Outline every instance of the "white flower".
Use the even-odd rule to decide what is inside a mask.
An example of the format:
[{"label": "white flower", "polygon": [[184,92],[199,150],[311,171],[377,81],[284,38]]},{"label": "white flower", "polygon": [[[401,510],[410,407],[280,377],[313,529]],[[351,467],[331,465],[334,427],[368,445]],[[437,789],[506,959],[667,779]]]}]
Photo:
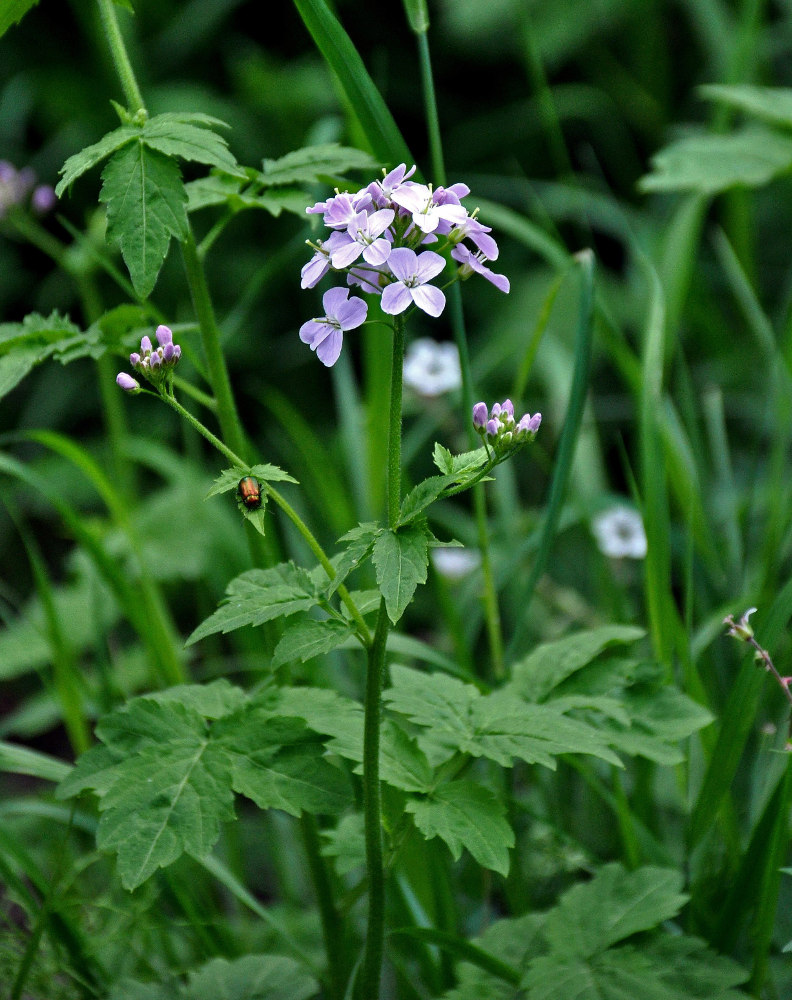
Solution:
[{"label": "white flower", "polygon": [[462,579],[480,566],[481,556],[477,550],[457,547],[440,547],[431,549],[430,557],[435,570],[441,575],[452,581]]},{"label": "white flower", "polygon": [[607,556],[614,558],[625,558],[641,559],[645,557],[647,552],[647,541],[642,519],[639,513],[632,508],[620,504],[599,513],[593,518],[591,527],[600,551]]},{"label": "white flower", "polygon": [[454,343],[450,342],[439,343],[430,338],[421,338],[410,343],[407,349],[404,362],[403,375],[404,383],[423,396],[434,397],[461,387],[461,372],[458,349]]}]

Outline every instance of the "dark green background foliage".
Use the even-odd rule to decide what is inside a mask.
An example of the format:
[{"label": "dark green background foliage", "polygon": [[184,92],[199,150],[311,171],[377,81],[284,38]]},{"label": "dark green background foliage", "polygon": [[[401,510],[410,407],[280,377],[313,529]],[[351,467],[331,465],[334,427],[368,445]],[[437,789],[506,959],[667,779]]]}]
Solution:
[{"label": "dark green background foliage", "polygon": [[[59,204],[31,230],[22,215],[0,221],[0,998],[275,998],[342,997],[366,921],[360,786],[364,659],[336,590],[272,502],[245,519],[232,491],[241,474],[153,397],[124,397],[113,383],[142,334],[167,323],[185,351],[177,374],[199,392],[179,394],[216,431],[205,397],[207,370],[179,247],[189,218],[199,242],[254,473],[278,486],[312,527],[366,614],[383,596],[391,623],[381,757],[389,896],[385,995],[402,998],[690,998],[785,997],[791,993],[788,828],[792,781],[784,750],[789,702],[722,629],[723,616],[756,605],[756,636],[790,674],[792,496],[792,1],[702,0],[443,0],[430,4],[429,42],[448,182],[464,181],[501,246],[496,268],[512,281],[508,297],[475,277],[462,287],[475,399],[514,399],[516,408],[545,415],[537,441],[486,482],[492,564],[505,640],[505,672],[491,659],[478,572],[451,582],[425,562],[432,540],[479,544],[471,493],[432,501],[470,472],[450,458],[471,448],[459,392],[427,401],[408,389],[404,401],[404,497],[398,534],[383,528],[389,341],[380,326],[347,334],[340,362],[329,372],[297,337],[300,325],[321,310],[320,289],[300,291],[300,270],[318,230],[303,210],[341,183],[354,189],[395,164],[382,150],[409,149],[424,179],[435,182],[416,39],[401,6],[340,0],[332,7],[395,123],[373,134],[347,74],[333,75],[310,31],[313,0],[264,4],[232,0],[134,0],[135,15],[117,7],[150,121],[121,123],[112,102],[124,101],[93,2],[42,0],[0,5],[0,157],[54,186],[71,156]],[[596,548],[591,519],[619,499],[641,510],[650,546],[647,560],[610,559]],[[144,165],[168,215],[144,245],[163,266],[138,266],[142,237],[116,209],[119,185]],[[320,849],[345,921],[337,968],[328,972],[309,861]],[[451,313],[411,320],[408,337],[453,338]],[[111,148],[83,151],[119,128]]]}]

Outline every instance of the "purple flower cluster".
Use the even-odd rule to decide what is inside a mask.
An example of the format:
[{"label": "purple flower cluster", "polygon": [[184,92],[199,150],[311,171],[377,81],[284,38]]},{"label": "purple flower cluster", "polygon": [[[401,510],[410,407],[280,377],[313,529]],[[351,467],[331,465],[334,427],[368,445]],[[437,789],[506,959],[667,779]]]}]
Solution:
[{"label": "purple flower cluster", "polygon": [[[439,251],[451,246],[451,257],[460,264],[452,281],[479,273],[504,293],[509,291],[509,279],[488,269],[487,263],[498,258],[498,246],[485,227],[461,205],[460,199],[469,194],[469,188],[461,183],[435,188],[409,180],[417,168],[402,164],[356,193],[342,192],[305,210],[310,214],[320,214],[331,232],[326,239],[308,243],[316,252],[301,270],[301,288],[312,288],[331,270],[346,273],[348,286],[357,286],[365,293],[380,295],[382,312],[396,316],[415,306],[434,318],[442,313],[446,300],[442,289],[431,283],[446,267],[445,257],[424,247],[434,244]],[[327,316],[304,323],[299,334],[327,367],[335,363],[340,353],[344,333],[361,325],[367,317],[367,303],[344,290],[332,289],[336,294],[326,293],[323,300]],[[473,250],[461,243],[469,239]]]},{"label": "purple flower cluster", "polygon": [[490,411],[485,402],[478,402],[473,406],[472,417],[474,426],[487,445],[492,446],[496,453],[501,453],[533,440],[541,423],[542,417],[541,413],[537,413],[532,416],[528,413],[524,414],[519,421],[515,421],[513,403],[507,398],[503,403],[495,403]]},{"label": "purple flower cluster", "polygon": [[[130,365],[148,381],[158,389],[163,383],[169,383],[172,378],[173,371],[181,356],[181,347],[173,342],[173,333],[166,325],[159,325],[154,333],[159,346],[154,349],[149,336],[142,336],[139,353],[134,351],[130,356]],[[117,375],[116,381],[120,388],[128,392],[140,390],[140,384],[127,373],[122,372]]]},{"label": "purple flower cluster", "polygon": [[18,170],[8,161],[0,160],[0,219],[4,218],[13,206],[23,205],[29,198],[32,209],[38,214],[44,214],[53,208],[57,200],[53,188],[48,185],[36,185],[36,175],[30,167]]}]

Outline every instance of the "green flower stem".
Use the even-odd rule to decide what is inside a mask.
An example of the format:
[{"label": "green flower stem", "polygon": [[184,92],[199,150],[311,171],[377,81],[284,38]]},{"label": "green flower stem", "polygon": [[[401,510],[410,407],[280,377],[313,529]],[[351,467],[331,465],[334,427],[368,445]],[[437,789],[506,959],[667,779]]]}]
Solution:
[{"label": "green flower stem", "polygon": [[[320,544],[299,515],[280,493],[268,483],[264,481],[262,488],[290,519],[322,566],[330,579],[336,577],[336,571]],[[247,469],[251,465],[228,447],[204,425],[177,401],[172,394],[165,392],[159,396],[235,466]],[[365,621],[345,586],[340,584],[337,592],[355,622],[362,641],[368,646],[371,641],[370,633]]]},{"label": "green flower stem", "polygon": [[[498,599],[491,559],[484,484],[476,483],[472,490],[474,516],[477,530],[477,540],[481,556],[481,565],[483,584],[482,601],[493,675],[496,679],[504,676],[504,648]],[[471,418],[473,407],[472,379],[460,290],[458,282],[449,291],[450,315],[452,327],[459,352],[462,381],[462,399],[463,411],[467,418],[468,440],[471,448],[475,448],[477,437]]]},{"label": "green flower stem", "polygon": [[[481,559],[484,614],[493,676],[499,678],[504,676],[504,648],[500,614],[490,552],[484,484],[478,484],[473,487],[473,507]],[[417,37],[424,103],[433,173],[436,184],[444,186],[447,182],[428,42],[428,16],[411,19]],[[476,444],[476,436],[471,419],[473,404],[472,378],[459,282],[455,282],[449,290],[450,319],[459,354],[462,384],[462,407],[468,429],[468,439],[472,449]]]},{"label": "green flower stem", "polygon": [[181,244],[183,260],[188,283],[201,335],[204,353],[213,394],[217,402],[217,416],[223,437],[236,452],[244,451],[245,443],[244,436],[234,400],[228,373],[220,342],[220,334],[210,296],[202,262],[199,256],[192,231]]},{"label": "green flower stem", "polygon": [[334,1000],[343,1000],[346,975],[345,940],[345,925],[335,901],[333,888],[326,863],[322,855],[318,827],[315,817],[304,811],[300,821],[303,842],[316,893],[328,966],[329,996]]},{"label": "green flower stem", "polygon": [[112,57],[123,88],[129,111],[133,114],[145,108],[141,92],[138,86],[118,23],[115,7],[113,0],[97,0],[102,24]]},{"label": "green flower stem", "polygon": [[387,502],[388,526],[392,529],[398,522],[401,504],[401,443],[404,341],[404,319],[401,315],[394,317],[392,359],[390,413],[389,424]]},{"label": "green flower stem", "polygon": [[[383,597],[380,604],[374,639],[369,648],[365,697],[363,779],[364,820],[369,904],[367,932],[360,995],[367,1000],[378,1000],[384,947],[385,900],[379,767],[381,712],[381,696],[384,678],[386,645],[390,624]],[[404,334],[404,317],[394,317],[389,424],[387,502],[388,526],[393,529],[398,522],[401,503],[401,447]]]},{"label": "green flower stem", "polygon": [[369,648],[364,713],[363,799],[366,861],[368,880],[368,923],[360,995],[363,1000],[379,1000],[381,972],[384,947],[385,902],[381,808],[381,792],[379,774],[381,699],[384,674],[386,646],[390,623],[383,598],[380,605],[373,643]]}]

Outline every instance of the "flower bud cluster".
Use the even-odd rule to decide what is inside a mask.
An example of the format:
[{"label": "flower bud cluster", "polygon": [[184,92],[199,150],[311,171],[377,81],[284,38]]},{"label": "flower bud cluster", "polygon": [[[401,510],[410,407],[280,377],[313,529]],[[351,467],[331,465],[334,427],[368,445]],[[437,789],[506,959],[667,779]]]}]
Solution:
[{"label": "flower bud cluster", "polygon": [[[161,325],[156,328],[155,335],[158,345],[155,349],[148,335],[141,338],[140,352],[133,352],[130,356],[130,365],[157,389],[164,384],[169,384],[172,379],[173,371],[181,356],[181,346],[174,344],[172,331],[167,326]],[[123,371],[117,375],[116,382],[126,392],[133,392],[140,389],[140,384],[132,377]]]},{"label": "flower bud cluster", "polygon": [[515,421],[513,403],[507,398],[503,403],[495,403],[489,411],[485,402],[476,403],[473,408],[473,423],[476,430],[482,437],[487,445],[492,447],[496,453],[502,453],[528,442],[534,440],[542,419],[541,413],[537,413],[532,416],[528,413],[524,414],[519,421]]},{"label": "flower bud cluster", "polygon": [[48,185],[36,185],[36,175],[30,167],[19,170],[8,161],[0,160],[0,219],[4,218],[13,207],[22,205],[29,200],[32,210],[40,215],[50,211],[56,203],[54,189]]}]

